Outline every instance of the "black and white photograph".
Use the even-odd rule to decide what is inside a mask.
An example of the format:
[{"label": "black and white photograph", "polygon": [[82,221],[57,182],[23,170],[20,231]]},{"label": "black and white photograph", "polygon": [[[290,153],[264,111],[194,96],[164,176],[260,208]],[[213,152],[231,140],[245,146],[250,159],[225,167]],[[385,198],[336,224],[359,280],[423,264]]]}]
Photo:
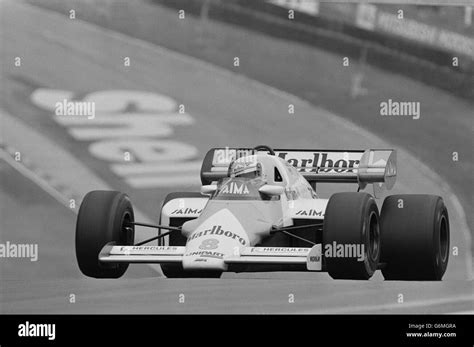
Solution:
[{"label": "black and white photograph", "polygon": [[[473,345],[474,288],[473,283],[474,169],[474,0],[77,0],[0,0],[0,323],[0,345],[67,345],[84,337],[75,324],[108,334],[140,335],[143,342],[199,322],[229,321],[245,330],[255,330],[261,320],[282,319],[278,326],[300,319],[306,330],[337,325],[337,334],[321,328],[318,340],[358,332],[384,331],[385,340],[414,345]],[[363,342],[363,334],[347,341]]]}]

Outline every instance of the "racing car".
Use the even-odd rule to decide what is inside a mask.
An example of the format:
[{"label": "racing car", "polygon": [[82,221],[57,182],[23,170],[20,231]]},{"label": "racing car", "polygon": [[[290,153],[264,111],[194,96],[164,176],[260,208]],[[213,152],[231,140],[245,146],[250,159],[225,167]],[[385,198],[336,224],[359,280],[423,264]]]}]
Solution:
[{"label": "racing car", "polygon": [[[212,148],[206,154],[201,169],[201,192],[183,192],[171,193],[163,200],[157,225],[135,221],[133,208],[128,195],[115,191],[94,191],[87,193],[81,204],[77,218],[75,244],[78,265],[84,275],[96,278],[120,278],[131,263],[159,263],[165,276],[171,278],[198,277],[218,277],[224,272],[281,271],[324,271],[335,279],[369,280],[379,268],[386,280],[441,280],[448,264],[450,237],[448,211],[441,197],[432,195],[391,195],[384,199],[380,212],[376,200],[383,192],[392,188],[396,179],[396,151],[389,149],[343,150],[315,150],[273,149],[267,146],[258,146],[254,148]],[[318,197],[317,191],[321,183],[354,183],[354,191],[336,193],[327,198]],[[157,228],[156,236],[138,243],[134,242],[135,226]],[[373,188],[372,194],[364,191],[370,184]]]}]

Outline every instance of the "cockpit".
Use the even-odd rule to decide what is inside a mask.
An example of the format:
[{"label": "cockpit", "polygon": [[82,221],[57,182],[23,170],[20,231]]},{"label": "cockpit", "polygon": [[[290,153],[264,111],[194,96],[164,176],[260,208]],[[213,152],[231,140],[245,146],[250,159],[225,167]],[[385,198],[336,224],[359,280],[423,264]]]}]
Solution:
[{"label": "cockpit", "polygon": [[211,197],[211,199],[218,200],[267,200],[265,196],[259,192],[259,188],[266,184],[261,178],[237,177],[228,177],[220,180],[217,185],[217,189]]},{"label": "cockpit", "polygon": [[[298,198],[312,199],[317,198],[314,190],[304,177],[299,174],[297,170],[280,157],[276,156],[274,151],[270,148],[266,146],[259,146],[253,149],[258,152],[257,154],[243,156],[226,162],[220,159],[215,163],[215,173],[222,172],[219,167],[226,165],[227,175],[215,174],[213,173],[214,166],[208,174],[210,176],[214,174],[216,179],[210,182],[213,184],[202,185],[201,192],[206,195],[210,195],[210,200],[280,200],[281,196],[285,196],[289,200],[294,200]],[[263,151],[268,151],[270,155],[260,153]]]},{"label": "cockpit", "polygon": [[228,176],[232,178],[262,178],[263,174],[262,168],[262,164],[257,161],[257,157],[255,155],[251,156],[248,156],[237,159],[231,162],[229,166],[229,171]]},{"label": "cockpit", "polygon": [[261,193],[259,190],[262,186],[268,183],[265,175],[263,166],[256,155],[242,157],[231,162],[229,166],[228,177],[218,180],[217,189],[212,196],[211,199],[220,200],[272,200],[277,198],[275,197],[271,197]]}]

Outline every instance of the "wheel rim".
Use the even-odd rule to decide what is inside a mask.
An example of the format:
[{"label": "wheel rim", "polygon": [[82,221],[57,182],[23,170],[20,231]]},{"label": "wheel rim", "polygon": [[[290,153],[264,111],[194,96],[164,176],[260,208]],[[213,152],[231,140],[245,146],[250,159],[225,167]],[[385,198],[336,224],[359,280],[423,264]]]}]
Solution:
[{"label": "wheel rim", "polygon": [[448,234],[448,223],[446,217],[443,215],[441,218],[440,223],[439,238],[440,252],[440,256],[441,260],[443,263],[446,261],[448,254],[449,235]]},{"label": "wheel rim", "polygon": [[371,212],[369,219],[368,242],[368,247],[367,254],[369,258],[373,261],[377,261],[380,248],[380,230],[377,217],[375,212]]},{"label": "wheel rim", "polygon": [[129,238],[133,229],[133,226],[129,224],[131,223],[129,222],[133,222],[133,218],[129,212],[125,212],[123,216],[121,222],[121,226],[120,241],[123,245],[124,244],[128,245],[130,242]]}]

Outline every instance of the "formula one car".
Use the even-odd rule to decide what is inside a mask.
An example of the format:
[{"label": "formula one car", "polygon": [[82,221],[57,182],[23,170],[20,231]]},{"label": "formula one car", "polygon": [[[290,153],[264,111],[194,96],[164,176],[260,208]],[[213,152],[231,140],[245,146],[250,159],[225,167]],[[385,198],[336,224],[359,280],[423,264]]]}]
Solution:
[{"label": "formula one car", "polygon": [[[92,191],[85,196],[79,210],[76,229],[76,254],[80,270],[87,276],[98,278],[120,278],[130,263],[159,263],[166,277],[219,277],[223,271],[241,272],[254,271],[325,271],[334,279],[368,279],[380,268],[386,280],[441,280],[447,267],[449,248],[449,218],[442,197],[430,195],[393,195],[385,198],[380,214],[375,199],[381,191],[393,188],[396,177],[396,152],[392,150],[274,150],[267,146],[258,146],[254,148],[213,148],[205,155],[201,171],[202,192],[170,193],[161,206],[159,225],[151,225],[135,221],[132,205],[127,195],[113,191]],[[315,190],[320,182],[357,184],[357,191],[332,194],[329,199],[319,198]],[[156,237],[134,244],[135,226],[145,226],[158,229]],[[374,186],[374,195],[362,191],[369,183]],[[157,239],[159,244],[145,245]]]}]

